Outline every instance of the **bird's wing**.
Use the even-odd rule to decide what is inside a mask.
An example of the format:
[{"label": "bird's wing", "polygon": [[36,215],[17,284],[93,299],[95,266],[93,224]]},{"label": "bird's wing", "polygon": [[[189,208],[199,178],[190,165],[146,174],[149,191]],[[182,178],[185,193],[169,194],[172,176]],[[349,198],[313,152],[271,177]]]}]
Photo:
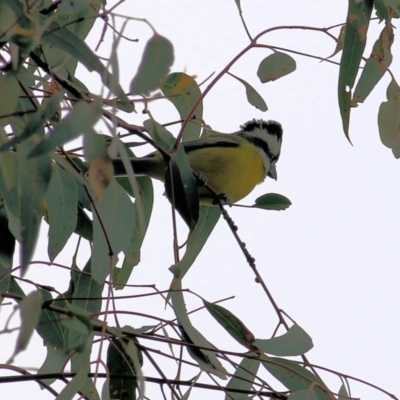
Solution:
[{"label": "bird's wing", "polygon": [[238,147],[242,139],[236,135],[232,134],[210,134],[196,140],[184,142],[183,144],[185,152],[189,152],[200,149],[208,147]]}]

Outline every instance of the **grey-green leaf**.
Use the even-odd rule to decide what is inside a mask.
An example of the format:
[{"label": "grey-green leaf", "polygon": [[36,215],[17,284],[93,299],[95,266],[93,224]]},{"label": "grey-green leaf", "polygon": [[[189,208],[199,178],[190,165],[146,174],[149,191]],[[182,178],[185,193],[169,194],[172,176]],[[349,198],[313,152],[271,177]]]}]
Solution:
[{"label": "grey-green leaf", "polygon": [[[42,295],[40,291],[34,291],[24,298],[19,304],[20,310],[21,326],[19,334],[17,339],[16,344],[15,350],[11,359],[12,360],[15,355],[22,351],[26,349],[33,333],[38,324],[41,311],[42,303]],[[9,363],[13,361],[9,361]]]},{"label": "grey-green leaf", "polygon": [[63,248],[69,238],[76,228],[77,220],[77,202],[78,198],[76,181],[65,170],[54,164],[51,180],[46,195],[46,200],[48,217],[49,229],[48,256],[52,262]]},{"label": "grey-green leaf", "polygon": [[293,72],[296,68],[296,63],[294,59],[290,56],[284,53],[279,52],[275,52],[264,59],[263,59],[259,66],[257,73],[259,78],[262,83],[266,83],[270,81],[273,81]]},{"label": "grey-green leaf", "polygon": [[221,213],[220,209],[218,207],[208,206],[201,206],[200,211],[199,218],[194,230],[191,234],[187,244],[185,254],[179,262],[169,268],[174,275],[174,279],[171,284],[171,288],[175,287],[176,280],[181,280],[193,264],[209,237],[220,217]]},{"label": "grey-green leaf", "polygon": [[57,124],[53,131],[51,131],[47,139],[45,139],[34,148],[29,155],[29,157],[36,157],[49,152],[84,133],[90,132],[100,116],[102,110],[99,103],[95,102],[90,104],[83,101],[76,103],[74,108],[61,122]]},{"label": "grey-green leaf", "polygon": [[271,358],[261,354],[262,365],[277,379],[288,389],[292,391],[295,391],[307,389],[313,383],[317,385],[316,391],[319,400],[331,400],[332,397],[327,394],[329,390],[323,382],[311,372],[294,361],[280,358]]},{"label": "grey-green leaf", "polygon": [[271,210],[275,210],[279,211],[287,209],[292,203],[288,198],[279,194],[273,193],[269,193],[259,197],[255,200],[255,204],[251,207]]},{"label": "grey-green leaf", "polygon": [[166,38],[155,33],[152,38],[148,42],[145,47],[143,56],[137,72],[130,85],[130,94],[134,95],[141,94],[147,94],[159,88],[160,81],[168,74],[174,60],[173,44]]},{"label": "grey-green leaf", "polygon": [[30,118],[28,122],[25,126],[21,133],[16,136],[11,140],[4,144],[0,148],[0,152],[7,150],[11,147],[25,140],[39,131],[43,130],[43,124],[53,116],[57,110],[57,109],[62,98],[62,92],[57,92],[46,101]]},{"label": "grey-green leaf", "polygon": [[257,339],[254,343],[255,346],[264,352],[279,356],[297,356],[302,355],[309,351],[313,346],[312,338],[298,325],[294,324],[284,335],[265,340],[261,339]]},{"label": "grey-green leaf", "polygon": [[227,309],[217,304],[210,303],[203,300],[203,304],[207,310],[216,320],[235,340],[246,348],[251,349],[254,342],[255,338],[252,332],[247,328],[243,322]]},{"label": "grey-green leaf", "polygon": [[51,178],[52,168],[51,161],[47,155],[40,156],[34,159],[28,159],[27,155],[31,150],[33,145],[27,140],[18,145],[17,155],[18,163],[18,175],[19,173],[18,187],[20,198],[21,231],[22,245],[22,271],[25,271],[31,259],[36,243],[41,220],[43,212],[43,202],[46,191]]},{"label": "grey-green leaf", "polygon": [[342,120],[343,128],[345,135],[349,140],[349,131],[351,93],[357,74],[366,43],[367,34],[373,5],[372,0],[349,0],[349,4],[346,25],[346,32],[344,40],[344,45],[340,65],[338,87],[338,95],[339,107]]},{"label": "grey-green leaf", "polygon": [[[260,363],[260,360],[244,357],[238,366],[232,377],[230,379],[226,387],[227,393],[225,396],[225,400],[248,400],[248,395],[244,393],[237,393],[229,391],[228,389],[238,389],[242,390],[247,391],[251,390],[253,383],[258,371]],[[250,354],[256,356],[256,353],[255,353]]]},{"label": "grey-green leaf", "polygon": [[387,89],[387,101],[381,103],[378,114],[378,123],[380,138],[383,144],[388,147],[391,148],[393,153],[396,158],[400,158],[400,134],[399,136],[400,128],[400,88],[394,79],[392,80]]},{"label": "grey-green leaf", "polygon": [[[103,284],[104,280],[111,271],[110,265],[114,266],[117,261],[116,255],[120,252],[126,250],[131,238],[135,224],[135,217],[133,205],[127,194],[115,180],[112,180],[104,191],[103,196],[96,206],[96,210],[93,210],[93,240],[92,263],[92,273],[93,277],[99,284]],[[113,253],[112,258],[109,252],[109,244]],[[105,235],[107,235],[108,243]],[[99,219],[101,217],[101,224]]]},{"label": "grey-green leaf", "polygon": [[189,122],[187,123],[183,137],[183,141],[199,139],[202,124],[201,123],[203,116],[203,103],[201,99],[201,90],[194,78],[184,73],[171,73],[161,82],[160,87],[163,93],[174,105],[178,111],[181,119],[185,120],[189,118]]}]

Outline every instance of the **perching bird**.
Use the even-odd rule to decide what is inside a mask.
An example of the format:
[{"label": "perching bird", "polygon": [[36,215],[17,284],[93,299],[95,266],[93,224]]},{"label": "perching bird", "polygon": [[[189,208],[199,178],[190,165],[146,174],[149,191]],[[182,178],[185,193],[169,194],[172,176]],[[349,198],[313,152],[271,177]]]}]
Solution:
[{"label": "perching bird", "polygon": [[[277,178],[276,164],[280,156],[283,132],[280,123],[271,120],[267,121],[254,119],[241,126],[239,131],[231,134],[213,133],[192,141],[182,143],[192,169],[206,179],[207,184],[221,197],[225,197],[229,203],[235,203],[246,196],[268,176],[276,180]],[[163,156],[158,150],[142,158],[129,159],[135,174],[149,176],[164,181],[164,172],[167,166]],[[216,203],[214,197],[206,187],[199,187],[200,203],[208,205]],[[114,159],[113,163],[115,176],[126,176],[127,174],[121,159]]]}]

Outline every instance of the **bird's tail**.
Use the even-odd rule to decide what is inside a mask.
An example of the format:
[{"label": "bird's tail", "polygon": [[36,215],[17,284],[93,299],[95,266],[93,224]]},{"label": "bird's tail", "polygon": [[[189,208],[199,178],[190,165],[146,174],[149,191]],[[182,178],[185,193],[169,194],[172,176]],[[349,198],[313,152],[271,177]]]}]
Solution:
[{"label": "bird's tail", "polygon": [[[148,157],[131,159],[129,160],[134,171],[135,175],[142,176],[149,176],[155,179],[163,180],[164,172],[166,166],[163,160],[156,157],[152,157],[150,156]],[[116,177],[127,176],[127,172],[125,168],[124,164],[121,159],[113,159],[114,174]]]}]

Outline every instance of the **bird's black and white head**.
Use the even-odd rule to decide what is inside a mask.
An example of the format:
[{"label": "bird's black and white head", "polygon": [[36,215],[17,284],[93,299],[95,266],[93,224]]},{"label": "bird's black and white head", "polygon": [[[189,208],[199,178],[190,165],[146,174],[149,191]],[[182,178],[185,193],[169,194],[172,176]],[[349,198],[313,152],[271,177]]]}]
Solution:
[{"label": "bird's black and white head", "polygon": [[239,134],[240,135],[248,140],[256,146],[260,151],[261,156],[262,156],[265,169],[267,176],[268,176],[276,180],[277,176],[276,164],[280,156],[283,132],[281,124],[272,120],[267,121],[254,119],[242,125]]}]

